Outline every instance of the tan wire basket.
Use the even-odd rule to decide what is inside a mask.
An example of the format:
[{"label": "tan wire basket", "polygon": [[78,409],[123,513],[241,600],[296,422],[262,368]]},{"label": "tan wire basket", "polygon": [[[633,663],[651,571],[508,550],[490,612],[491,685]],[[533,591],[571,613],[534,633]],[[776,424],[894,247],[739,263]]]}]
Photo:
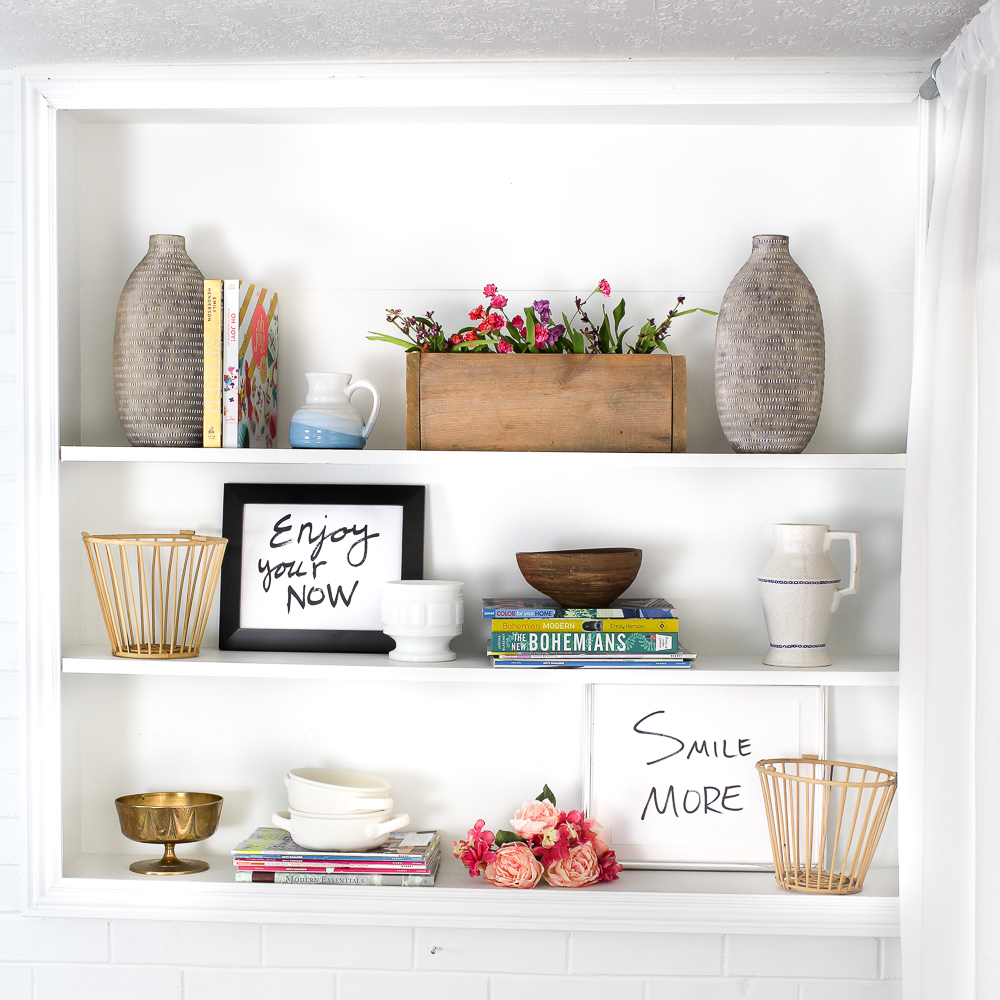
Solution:
[{"label": "tan wire basket", "polygon": [[762,784],[777,883],[785,889],[809,893],[848,894],[860,892],[884,827],[896,788],[896,773],[883,768],[826,760],[804,754],[802,758],[763,760],[755,764]]},{"label": "tan wire basket", "polygon": [[182,531],[178,534],[92,535],[82,533],[113,654],[117,656],[139,658],[180,658],[198,656],[217,585],[227,539],[197,535],[192,531]]}]

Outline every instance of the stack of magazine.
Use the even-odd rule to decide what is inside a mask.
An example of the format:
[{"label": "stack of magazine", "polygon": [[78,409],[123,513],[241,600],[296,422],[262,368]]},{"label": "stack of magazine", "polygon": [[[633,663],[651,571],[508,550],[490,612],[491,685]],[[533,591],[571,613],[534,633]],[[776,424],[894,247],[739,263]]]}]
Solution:
[{"label": "stack of magazine", "polygon": [[440,837],[437,831],[424,832],[406,831],[393,833],[383,845],[372,850],[356,852],[311,851],[303,849],[293,841],[290,834],[281,829],[262,827],[233,850],[236,882],[341,885],[433,886],[440,861]]},{"label": "stack of magazine", "polygon": [[497,667],[677,668],[690,667],[695,655],[679,643],[679,621],[672,603],[662,598],[625,598],[615,602],[608,608],[565,608],[548,599],[514,599],[490,598],[483,601],[483,617],[491,621],[490,645],[487,651]]}]

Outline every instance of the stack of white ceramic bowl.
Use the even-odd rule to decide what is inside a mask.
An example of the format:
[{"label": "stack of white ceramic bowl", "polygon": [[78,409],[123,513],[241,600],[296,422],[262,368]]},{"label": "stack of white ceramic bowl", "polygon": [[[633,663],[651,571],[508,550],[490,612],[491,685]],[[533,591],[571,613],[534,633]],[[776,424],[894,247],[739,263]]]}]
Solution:
[{"label": "stack of white ceramic bowl", "polygon": [[376,777],[352,772],[317,768],[297,768],[289,771],[284,778],[290,807],[287,812],[276,812],[271,819],[274,825],[289,832],[296,844],[307,850],[318,851],[351,852],[373,849],[383,844],[391,833],[407,826],[410,820],[408,814],[392,815],[393,800],[388,797],[390,783]]}]

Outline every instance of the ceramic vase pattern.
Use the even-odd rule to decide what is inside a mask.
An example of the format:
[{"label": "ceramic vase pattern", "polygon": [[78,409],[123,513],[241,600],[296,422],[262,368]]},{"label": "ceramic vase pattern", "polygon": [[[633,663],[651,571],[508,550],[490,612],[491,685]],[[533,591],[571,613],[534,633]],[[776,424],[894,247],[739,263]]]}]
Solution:
[{"label": "ceramic vase pattern", "polygon": [[810,282],[789,254],[787,236],[759,235],[753,238],[751,256],[729,285],[719,310],[715,349],[715,384],[717,408],[726,439],[736,453],[800,453],[811,440],[819,418],[824,388],[825,350],[823,323],[818,299]]},{"label": "ceramic vase pattern", "polygon": [[463,583],[455,581],[391,581],[384,584],[382,608],[383,631],[396,641],[396,647],[388,653],[390,659],[414,662],[440,662],[456,659],[456,653],[450,649],[450,640],[462,632],[464,617]]},{"label": "ceramic vase pattern", "polygon": [[118,305],[115,324],[113,359],[116,409],[128,442],[137,446],[201,446],[204,409],[203,388],[204,348],[203,337],[203,275],[186,253],[184,236],[152,234],[147,253],[126,280]]},{"label": "ceramic vase pattern", "polygon": [[[774,524],[762,528],[775,549],[758,577],[770,647],[763,661],[765,665],[818,667],[831,665],[827,644],[831,616],[838,608],[842,597],[857,593],[861,551],[860,533],[852,531],[831,531],[827,525]],[[827,554],[833,542],[839,539],[848,541],[851,549],[851,571],[847,588],[838,588],[841,578]]]},{"label": "ceramic vase pattern", "polygon": [[[292,448],[321,448],[360,449],[364,447],[377,418],[380,406],[380,395],[373,383],[362,379],[351,381],[352,375],[345,373],[306,373],[307,387],[306,405],[295,412],[290,423],[289,442]],[[373,406],[367,423],[349,400],[356,390],[366,388],[373,396]]]}]

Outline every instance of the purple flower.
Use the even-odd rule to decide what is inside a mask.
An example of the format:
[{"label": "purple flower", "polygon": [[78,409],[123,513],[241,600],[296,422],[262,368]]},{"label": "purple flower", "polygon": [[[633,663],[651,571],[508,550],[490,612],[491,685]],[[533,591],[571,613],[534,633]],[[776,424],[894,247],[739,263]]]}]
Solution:
[{"label": "purple flower", "polygon": [[535,300],[533,304],[536,315],[540,322],[547,325],[551,317],[551,309],[549,300]]},{"label": "purple flower", "polygon": [[549,329],[549,344],[550,346],[556,343],[565,332],[565,328],[563,324],[558,324]]}]

